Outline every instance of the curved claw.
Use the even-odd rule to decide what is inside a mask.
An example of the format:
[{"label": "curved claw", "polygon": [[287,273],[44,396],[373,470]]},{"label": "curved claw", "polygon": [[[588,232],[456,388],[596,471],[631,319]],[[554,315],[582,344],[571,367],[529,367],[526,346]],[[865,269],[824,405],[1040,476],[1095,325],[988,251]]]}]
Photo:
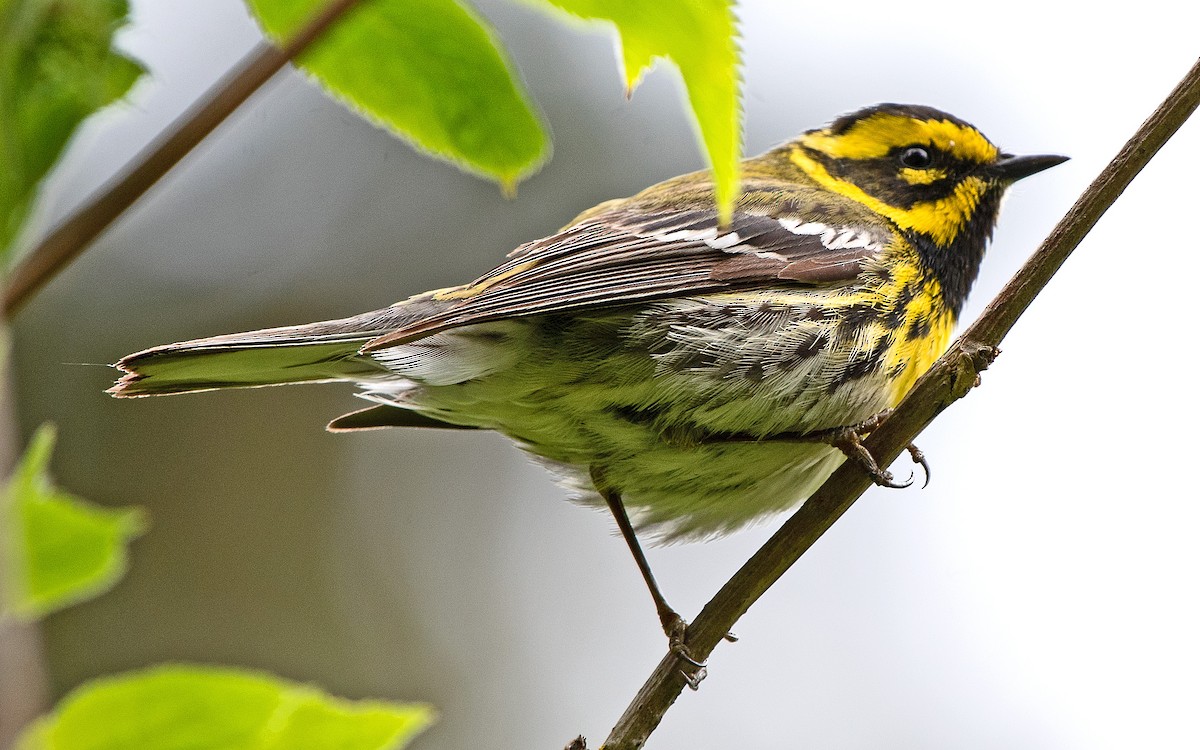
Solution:
[{"label": "curved claw", "polygon": [[931,470],[926,457],[922,451],[914,444],[909,444],[906,448],[913,462],[922,468],[924,475],[923,489],[928,486],[931,476]]},{"label": "curved claw", "polygon": [[896,489],[904,489],[912,486],[915,480],[915,473],[910,473],[910,477],[903,482],[895,482],[893,477],[889,472],[883,471],[876,475],[872,475],[875,483],[884,487]]},{"label": "curved claw", "polygon": [[671,646],[671,652],[680,660],[694,667],[699,670],[706,669],[707,662],[698,661],[693,658],[682,643],[673,643]]},{"label": "curved claw", "polygon": [[687,687],[693,691],[698,691],[700,683],[704,680],[707,675],[707,669],[702,667],[694,673],[690,675],[681,669],[679,672],[684,679]]},{"label": "curved claw", "polygon": [[669,633],[669,650],[682,663],[690,666],[694,670],[690,672],[682,668],[678,670],[685,680],[689,688],[694,691],[698,689],[699,685],[707,675],[707,663],[693,658],[688,650],[685,642],[687,629],[686,622],[679,618],[672,624]]},{"label": "curved claw", "polygon": [[688,652],[684,643],[671,643],[671,651],[678,660],[689,665],[694,669],[691,673],[681,667],[678,671],[683,677],[689,689],[697,691],[700,684],[707,676],[707,663],[695,660]]}]

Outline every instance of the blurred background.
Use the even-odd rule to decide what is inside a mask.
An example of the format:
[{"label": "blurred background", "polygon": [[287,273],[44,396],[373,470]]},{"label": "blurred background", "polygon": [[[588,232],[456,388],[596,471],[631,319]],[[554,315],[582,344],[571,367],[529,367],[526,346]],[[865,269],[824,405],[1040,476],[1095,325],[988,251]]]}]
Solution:
[{"label": "blurred background", "polygon": [[[566,26],[523,4],[478,1],[503,38],[555,134],[555,158],[510,201],[494,186],[428,159],[334,103],[296,72],[281,74],[132,210],[16,319],[17,398],[24,435],[48,419],[61,426],[55,471],[62,485],[99,503],[147,507],[153,530],[133,546],[132,571],[112,593],[50,617],[44,628],[56,695],[94,676],[165,662],[196,661],[250,666],[317,683],[342,696],[429,700],[443,716],[416,748],[557,748],[581,732],[598,744],[665,650],[651,603],[609,517],[568,504],[550,478],[499,435],[393,431],[332,436],[325,421],[360,404],[349,387],[293,387],[118,403],[101,394],[114,375],[102,365],[140,348],[185,338],[348,315],[479,275],[520,242],[549,233],[587,206],[703,165],[673,70],[660,65],[627,103],[604,28]],[[1188,123],[1108,214],[1012,334],[980,389],[942,416],[919,440],[934,468],[928,490],[871,490],[738,624],[739,643],[719,646],[700,692],[682,695],[650,747],[848,748],[1176,748],[1200,746],[1198,532],[1195,292],[1200,263],[1194,224],[1200,121]],[[741,5],[748,155],[855,108],[884,100],[932,104],[971,121],[1013,153],[1069,153],[1073,161],[1020,184],[1010,198],[966,317],[972,320],[1090,180],[1196,59],[1200,6],[1160,0],[1129,7],[1046,1],[980,5],[944,2],[796,3],[748,0]],[[237,0],[133,1],[133,21],[120,43],[152,71],[126,102],[88,125],[47,190],[41,227],[68,213],[260,39]],[[715,542],[650,549],[650,560],[670,600],[689,618],[783,519]]]}]

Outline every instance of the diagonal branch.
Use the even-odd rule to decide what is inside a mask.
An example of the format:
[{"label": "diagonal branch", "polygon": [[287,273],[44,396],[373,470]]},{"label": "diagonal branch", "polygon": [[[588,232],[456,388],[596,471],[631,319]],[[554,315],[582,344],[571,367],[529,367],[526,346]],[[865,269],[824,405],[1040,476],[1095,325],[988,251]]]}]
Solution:
[{"label": "diagonal branch", "polygon": [[[997,356],[999,343],[1087,233],[1145,165],[1200,104],[1200,60],[1088,188],[1033,255],[980,316],[918,382],[887,421],[868,436],[865,445],[886,466],[947,406],[967,394],[978,381],[978,374]],[[840,517],[870,485],[869,477],[847,461],[712,598],[688,629],[688,650],[699,661],[706,658],[738,619]],[[675,655],[668,654],[658,665],[611,732],[603,746],[604,750],[630,750],[642,747],[685,686]]]},{"label": "diagonal branch", "polygon": [[340,18],[358,4],[359,0],[331,0],[279,48],[265,41],[251,51],[237,66],[177,119],[153,142],[71,216],[52,230],[14,269],[5,288],[3,318],[10,318],[51,279],[79,256],[90,243],[246,100],[287,63],[302,53],[325,33]]}]

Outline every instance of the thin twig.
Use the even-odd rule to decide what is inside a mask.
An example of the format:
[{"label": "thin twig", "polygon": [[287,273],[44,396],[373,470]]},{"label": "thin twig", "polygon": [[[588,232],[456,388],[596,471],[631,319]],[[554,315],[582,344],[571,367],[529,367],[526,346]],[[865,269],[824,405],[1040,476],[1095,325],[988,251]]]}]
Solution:
[{"label": "thin twig", "polygon": [[[969,392],[998,351],[998,344],[1086,234],[1144,166],[1200,104],[1200,60],[1081,196],[1034,254],[982,314],[918,382],[886,422],[870,434],[865,444],[881,465],[888,465],[943,409]],[[866,474],[847,461],[712,598],[688,629],[687,649],[696,659],[705,660],[742,614],[840,517],[871,484]],[[685,686],[674,654],[668,654],[658,665],[611,732],[603,746],[604,750],[630,750],[641,748]]]},{"label": "thin twig", "polygon": [[303,52],[323,35],[338,19],[358,4],[359,0],[332,0],[280,48],[263,41],[229,73],[169,126],[163,133],[71,216],[52,230],[16,267],[9,278],[4,297],[4,318],[11,318],[37,291],[81,254],[89,244],[213,130],[288,62]]}]

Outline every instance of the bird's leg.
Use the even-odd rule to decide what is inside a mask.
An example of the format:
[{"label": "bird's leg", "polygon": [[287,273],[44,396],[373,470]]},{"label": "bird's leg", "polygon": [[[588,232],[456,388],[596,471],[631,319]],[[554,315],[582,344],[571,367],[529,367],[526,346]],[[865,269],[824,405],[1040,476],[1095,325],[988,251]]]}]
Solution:
[{"label": "bird's leg", "polygon": [[659,588],[627,515],[619,493],[611,490],[602,490],[601,493],[614,517],[625,541],[634,558],[652,598],[661,624],[666,635],[673,640],[681,636],[686,624],[680,615],[669,606]]},{"label": "bird's leg", "polygon": [[664,632],[668,638],[671,652],[692,669],[680,671],[690,688],[696,690],[706,674],[706,664],[691,657],[686,645],[687,623],[667,602],[657,584],[625,509],[619,493],[605,486],[593,469],[593,481],[598,491],[605,500],[638,567],[652,598]]}]

